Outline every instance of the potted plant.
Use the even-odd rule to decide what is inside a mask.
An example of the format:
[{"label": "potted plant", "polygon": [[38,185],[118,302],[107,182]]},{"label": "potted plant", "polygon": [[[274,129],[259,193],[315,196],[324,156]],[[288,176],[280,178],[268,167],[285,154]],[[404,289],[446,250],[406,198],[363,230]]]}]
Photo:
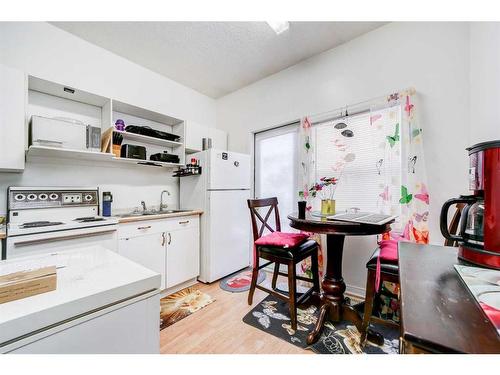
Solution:
[{"label": "potted plant", "polygon": [[321,177],[319,181],[314,184],[309,190],[310,195],[313,197],[320,197],[321,201],[321,215],[331,215],[335,214],[335,203],[334,196],[338,181],[335,177]]}]

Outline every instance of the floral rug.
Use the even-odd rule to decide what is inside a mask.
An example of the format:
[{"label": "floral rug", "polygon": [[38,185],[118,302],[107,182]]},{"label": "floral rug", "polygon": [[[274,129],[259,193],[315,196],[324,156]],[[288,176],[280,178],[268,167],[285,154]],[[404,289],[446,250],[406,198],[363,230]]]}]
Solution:
[{"label": "floral rug", "polygon": [[[220,281],[220,288],[226,291],[233,292],[244,292],[249,290],[251,282],[252,276],[252,269],[245,269],[245,270],[229,276],[224,279]],[[262,283],[266,278],[266,272],[260,270],[258,275],[257,284]]]},{"label": "floral rug", "polygon": [[298,308],[298,323],[297,332],[291,329],[288,307],[287,303],[272,296],[268,296],[243,318],[243,322],[255,327],[304,349],[308,349],[320,354],[397,354],[399,345],[399,329],[373,323],[369,326],[384,336],[384,346],[378,346],[369,342],[362,350],[359,344],[360,335],[355,325],[347,321],[336,323],[327,322],[320,338],[315,344],[308,346],[306,340],[308,333],[313,329],[318,317],[319,312],[316,306],[310,305],[303,305]]},{"label": "floral rug", "polygon": [[187,288],[165,297],[160,300],[160,330],[165,328],[181,320],[211,303],[216,300],[207,294],[193,288]]}]

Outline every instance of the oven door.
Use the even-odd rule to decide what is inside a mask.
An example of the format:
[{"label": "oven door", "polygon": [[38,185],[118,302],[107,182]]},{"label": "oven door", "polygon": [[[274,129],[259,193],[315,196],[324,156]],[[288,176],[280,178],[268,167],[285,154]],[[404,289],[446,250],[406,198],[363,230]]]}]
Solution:
[{"label": "oven door", "polygon": [[7,237],[6,250],[6,259],[21,257],[38,254],[46,254],[83,247],[98,245],[113,251],[117,251],[117,225],[108,225],[104,226],[49,232],[35,234]]}]

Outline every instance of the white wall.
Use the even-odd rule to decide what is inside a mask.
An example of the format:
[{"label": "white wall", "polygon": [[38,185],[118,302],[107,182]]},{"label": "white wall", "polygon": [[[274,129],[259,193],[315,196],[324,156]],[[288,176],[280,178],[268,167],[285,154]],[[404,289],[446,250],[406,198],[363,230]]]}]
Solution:
[{"label": "white wall", "polygon": [[500,138],[500,23],[471,23],[470,30],[470,76],[471,94],[470,101],[471,105],[470,110],[470,134],[471,144]]},{"label": "white wall", "polygon": [[[469,144],[469,25],[465,23],[391,23],[336,48],[314,57],[217,100],[217,127],[229,132],[229,150],[244,152],[250,152],[250,132],[292,121],[306,115],[312,115],[378,97],[412,86],[419,92],[421,106],[421,122],[425,132],[424,144],[431,200],[431,213],[430,218],[431,242],[442,244],[438,223],[440,208],[445,200],[467,191],[467,156],[465,149]],[[364,288],[366,278],[365,263],[375,246],[375,238],[347,238],[344,259],[344,277],[351,290],[359,292]]]},{"label": "white wall", "polygon": [[[101,95],[170,115],[174,117],[198,122],[210,127],[215,126],[215,101],[210,98],[81,39],[46,23],[32,23],[0,22],[0,63],[23,71],[29,74]],[[138,206],[141,199],[151,204],[159,204],[160,191],[166,188],[174,194],[169,198],[173,206],[178,204],[178,179],[170,177],[172,170],[149,168],[114,168],[88,165],[82,166],[60,163],[56,165],[27,163],[25,172],[21,174],[0,173],[0,214],[6,211],[6,187],[10,185],[70,185],[99,186],[105,190],[112,191],[115,199],[114,208],[125,208]]]}]

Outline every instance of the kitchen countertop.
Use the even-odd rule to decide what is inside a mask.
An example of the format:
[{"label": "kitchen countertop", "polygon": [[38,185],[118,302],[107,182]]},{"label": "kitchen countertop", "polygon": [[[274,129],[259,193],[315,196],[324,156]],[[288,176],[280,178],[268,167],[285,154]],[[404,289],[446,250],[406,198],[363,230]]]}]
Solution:
[{"label": "kitchen countertop", "polygon": [[50,326],[117,302],[148,293],[159,291],[161,281],[160,275],[121,256],[100,246],[90,246],[48,255],[40,255],[0,261],[0,274],[5,274],[20,269],[37,268],[50,265],[57,265],[57,290],[5,303],[0,304],[0,350],[11,341],[38,330],[46,329]]},{"label": "kitchen countertop", "polygon": [[141,221],[152,220],[162,219],[176,217],[188,216],[199,215],[203,214],[203,211],[199,210],[192,210],[190,211],[185,211],[181,212],[169,213],[153,215],[135,216],[121,217],[117,217],[120,223],[125,223]]}]

